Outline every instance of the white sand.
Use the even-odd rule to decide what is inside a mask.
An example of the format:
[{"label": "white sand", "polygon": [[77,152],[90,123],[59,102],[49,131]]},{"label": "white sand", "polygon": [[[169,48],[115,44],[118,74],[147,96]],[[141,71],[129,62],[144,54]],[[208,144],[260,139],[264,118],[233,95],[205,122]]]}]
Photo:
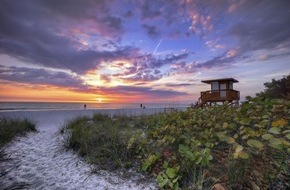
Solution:
[{"label": "white sand", "polygon": [[[63,137],[57,133],[64,122],[78,115],[91,115],[95,110],[59,111],[26,111],[4,112],[0,112],[0,117],[10,117],[15,118],[28,117],[36,122],[38,133],[31,133],[26,137],[19,137],[5,147],[5,152],[10,159],[0,163],[0,168],[6,170],[13,168],[8,174],[0,178],[0,189],[20,182],[29,184],[28,189],[99,189],[125,189],[156,189],[155,184],[150,184],[145,182],[141,184],[137,184],[137,180],[125,180],[111,173],[102,171],[98,174],[92,174],[90,165],[85,162],[71,151],[67,151],[63,149],[62,144]],[[129,114],[136,114],[157,112],[162,110],[148,110],[144,111],[136,110],[131,110]],[[114,114],[118,110],[106,110],[107,113]],[[120,111],[125,113],[125,109]]]}]

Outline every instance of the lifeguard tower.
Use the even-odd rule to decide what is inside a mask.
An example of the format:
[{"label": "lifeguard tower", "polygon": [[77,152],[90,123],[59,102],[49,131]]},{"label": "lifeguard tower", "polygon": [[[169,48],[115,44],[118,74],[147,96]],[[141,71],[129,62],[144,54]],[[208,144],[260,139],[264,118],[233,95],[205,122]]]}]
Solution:
[{"label": "lifeguard tower", "polygon": [[208,105],[211,106],[212,103],[222,102],[223,104],[226,100],[227,101],[232,105],[239,105],[240,96],[240,92],[233,89],[233,83],[235,83],[239,82],[238,80],[231,78],[221,78],[223,79],[206,80],[200,81],[207,84],[211,84],[211,90],[201,92],[201,95],[196,106],[201,107]]}]

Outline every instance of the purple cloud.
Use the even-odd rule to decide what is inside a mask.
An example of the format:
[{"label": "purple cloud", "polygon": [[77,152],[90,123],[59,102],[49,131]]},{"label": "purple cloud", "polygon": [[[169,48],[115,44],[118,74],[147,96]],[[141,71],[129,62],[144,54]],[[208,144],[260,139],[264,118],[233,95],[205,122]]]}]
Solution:
[{"label": "purple cloud", "polygon": [[144,24],[142,25],[146,32],[150,37],[155,38],[159,36],[160,34],[160,33],[157,28],[156,26]]},{"label": "purple cloud", "polygon": [[9,67],[1,66],[0,64],[0,79],[3,80],[11,81],[21,83],[23,83],[41,85],[50,85],[54,86],[67,88],[71,90],[76,91],[87,92],[93,90],[93,87],[85,84],[85,80],[84,82],[79,76],[74,76],[64,72],[57,72],[49,70],[32,68],[18,67]]},{"label": "purple cloud", "polygon": [[193,86],[193,84],[191,83],[179,83],[177,84],[166,84],[167,87],[182,87]]},{"label": "purple cloud", "polygon": [[150,19],[155,18],[161,15],[161,11],[158,9],[162,6],[161,2],[156,1],[152,2],[148,1],[143,1],[143,4],[141,6],[141,19]]},{"label": "purple cloud", "polygon": [[[77,23],[82,23],[87,21],[94,24],[91,27],[97,28],[104,31],[96,31],[104,36],[106,32],[114,36],[115,33],[119,35],[122,33],[121,19],[106,13],[106,10],[100,15],[93,17],[94,13],[89,10],[93,7],[97,10],[100,8],[106,8],[105,4],[101,2],[89,1],[79,2],[81,1],[29,1],[25,2],[7,1],[2,1],[0,9],[0,23],[4,26],[0,28],[0,54],[6,54],[31,63],[48,67],[67,69],[81,74],[98,67],[100,61],[105,60],[117,59],[128,55],[128,51],[133,50],[126,47],[120,47],[112,51],[102,51],[90,49],[80,49],[81,45],[79,41],[66,33],[72,29],[80,27]],[[67,22],[73,25],[68,27]],[[77,17],[78,22],[74,21]]]},{"label": "purple cloud", "polygon": [[175,55],[176,54],[169,54],[163,59],[157,59],[151,54],[137,54],[137,56],[131,59],[132,66],[130,67],[124,68],[124,71],[117,74],[112,75],[118,77],[126,81],[130,81],[130,82],[134,81],[138,82],[139,81],[155,81],[160,79],[164,76],[163,75],[159,69],[161,67],[165,65],[170,65],[175,63],[181,60],[186,59],[189,55],[188,51],[184,53]]},{"label": "purple cloud", "polygon": [[154,98],[154,97],[159,98],[161,97],[165,99],[168,98],[176,97],[177,96],[188,95],[188,93],[184,92],[175,91],[171,90],[157,90],[149,87],[131,86],[115,86],[117,87],[107,88],[102,88],[102,91],[107,93],[129,95],[145,95]]}]

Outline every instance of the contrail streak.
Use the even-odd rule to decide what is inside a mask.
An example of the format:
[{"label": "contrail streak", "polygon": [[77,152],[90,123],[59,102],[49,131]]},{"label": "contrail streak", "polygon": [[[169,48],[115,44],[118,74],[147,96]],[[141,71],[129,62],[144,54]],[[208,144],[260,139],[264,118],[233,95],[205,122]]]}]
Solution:
[{"label": "contrail streak", "polygon": [[155,48],[153,52],[153,56],[154,55],[162,42],[162,37],[159,42]]}]

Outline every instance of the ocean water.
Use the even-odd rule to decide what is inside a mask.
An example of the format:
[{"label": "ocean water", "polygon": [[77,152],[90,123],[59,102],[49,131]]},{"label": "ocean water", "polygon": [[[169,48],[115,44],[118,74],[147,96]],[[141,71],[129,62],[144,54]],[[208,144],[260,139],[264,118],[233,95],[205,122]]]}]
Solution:
[{"label": "ocean water", "polygon": [[[50,110],[83,110],[84,108],[84,103],[65,103],[37,102],[0,102],[0,112],[13,111],[29,111]],[[124,104],[102,103],[86,103],[86,109],[104,110],[105,109],[133,109],[140,108],[140,104],[134,103]],[[168,104],[170,103],[164,104],[146,103],[142,105],[147,109],[148,108],[159,108],[166,108],[171,107],[179,109],[181,108],[185,108],[189,105],[187,104]]]}]

